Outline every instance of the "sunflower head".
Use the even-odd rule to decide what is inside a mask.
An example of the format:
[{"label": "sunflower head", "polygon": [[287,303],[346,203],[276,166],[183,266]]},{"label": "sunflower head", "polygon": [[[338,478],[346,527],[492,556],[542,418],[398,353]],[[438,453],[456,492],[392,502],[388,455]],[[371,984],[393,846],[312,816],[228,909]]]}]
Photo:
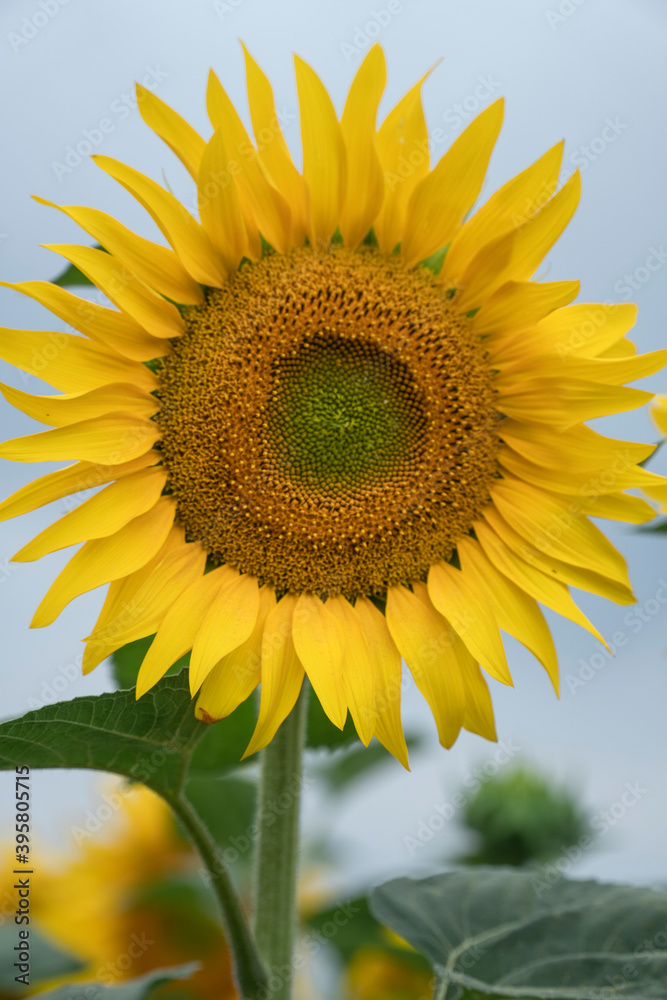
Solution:
[{"label": "sunflower head", "polygon": [[638,358],[626,334],[636,315],[631,305],[570,304],[579,291],[577,281],[538,283],[530,279],[576,210],[581,182],[576,172],[557,190],[563,149],[559,142],[473,213],[502,121],[502,100],[484,110],[431,168],[419,81],[376,126],[386,72],[382,50],[375,45],[354,77],[340,120],[320,79],[304,61],[296,59],[304,169],[296,169],[276,115],[271,84],[245,52],[253,141],[214,73],[206,94],[212,133],[206,140],[155,95],[139,87],[140,114],[186,166],[197,188],[197,218],[164,187],[125,164],[97,155],[96,163],[138,200],[161,230],[163,242],[151,242],[95,208],[59,207],[105,248],[53,247],[95,283],[112,305],[92,304],[46,282],[13,285],[49,308],[76,332],[54,334],[3,330],[1,356],[30,372],[41,358],[40,373],[62,393],[48,398],[4,387],[8,401],[54,429],[5,443],[1,455],[16,460],[75,460],[19,491],[0,506],[5,518],[103,485],[17,553],[24,561],[82,542],[39,606],[33,625],[47,625],[77,594],[110,583],[99,619],[86,642],[84,671],[130,640],[156,633],[138,677],[139,697],[188,649],[198,717],[210,722],[227,715],[261,683],[259,718],[248,754],[267,744],[293,706],[306,674],[333,723],[342,727],[349,710],[364,744],[375,736],[406,764],[407,754],[400,719],[403,658],[434,713],[442,745],[451,746],[462,727],[494,740],[495,726],[485,674],[511,684],[500,628],[531,649],[557,687],[557,657],[539,603],[598,633],[572,601],[569,584],[626,604],[633,600],[624,561],[587,515],[641,523],[655,511],[627,489],[663,490],[662,481],[639,466],[653,448],[608,439],[585,427],[585,420],[638,407],[650,396],[623,385],[664,365],[665,351]]}]

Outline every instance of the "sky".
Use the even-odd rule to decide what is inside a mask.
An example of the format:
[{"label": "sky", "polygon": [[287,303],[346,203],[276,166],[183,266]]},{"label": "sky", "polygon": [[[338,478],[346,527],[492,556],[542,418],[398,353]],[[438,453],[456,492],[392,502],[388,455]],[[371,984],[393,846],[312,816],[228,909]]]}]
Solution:
[{"label": "sky", "polygon": [[[132,96],[134,80],[143,83],[207,134],[204,95],[208,69],[213,66],[247,122],[240,38],[272,79],[287,141],[299,161],[299,135],[292,52],[310,62],[324,80],[340,113],[352,77],[369,46],[379,39],[386,52],[389,74],[381,115],[435,62],[442,60],[423,87],[427,121],[439,138],[431,152],[435,162],[475,114],[504,94],[507,113],[482,196],[486,196],[560,139],[566,140],[562,182],[579,167],[584,191],[576,217],[537,273],[542,280],[581,279],[581,302],[637,302],[641,310],[633,336],[641,352],[667,346],[664,317],[667,265],[667,186],[664,182],[667,9],[659,0],[353,0],[189,0],[124,0],[4,0],[0,8],[0,56],[3,197],[0,201],[0,281],[50,279],[62,268],[61,258],[39,245],[88,240],[66,216],[31,200],[32,194],[60,204],[95,205],[152,239],[157,233],[133,199],[92,164],[89,151],[119,158],[167,184],[190,203],[190,180],[166,147],[143,125]],[[463,845],[451,797],[460,785],[522,762],[578,789],[595,839],[580,857],[561,859],[569,874],[653,884],[667,881],[665,704],[667,700],[667,539],[605,522],[604,529],[627,557],[638,600],[635,609],[581,594],[580,603],[614,648],[610,659],[589,634],[549,614],[562,664],[562,695],[557,701],[542,668],[512,639],[507,644],[515,689],[492,683],[500,745],[464,734],[449,753],[438,746],[432,717],[412,684],[403,698],[406,728],[423,736],[424,749],[414,757],[409,775],[393,762],[359,784],[344,805],[323,809],[323,794],[316,782],[306,801],[305,826],[313,836],[328,831],[347,859],[341,885],[434,871]],[[102,664],[89,678],[80,677],[81,637],[89,633],[103,599],[98,591],[77,599],[49,629],[28,631],[32,612],[70,554],[61,552],[31,564],[10,564],[12,554],[63,511],[47,508],[0,526],[0,625],[3,647],[2,716],[15,716],[46,702],[111,689],[108,667]],[[92,773],[50,771],[33,774],[35,826],[54,844],[66,844],[69,831],[99,807],[106,786]],[[29,299],[0,287],[0,320],[5,327],[61,330],[65,327]],[[596,422],[609,435],[653,442],[659,439],[647,409]],[[2,493],[6,495],[50,468],[2,462]],[[3,437],[31,433],[40,428],[2,401],[0,423]],[[50,392],[46,384],[3,365],[0,380],[30,392]],[[10,783],[6,774],[0,779],[0,832],[10,830]],[[641,388],[665,392],[667,373],[643,381]],[[649,467],[667,474],[667,459],[660,452]]]}]

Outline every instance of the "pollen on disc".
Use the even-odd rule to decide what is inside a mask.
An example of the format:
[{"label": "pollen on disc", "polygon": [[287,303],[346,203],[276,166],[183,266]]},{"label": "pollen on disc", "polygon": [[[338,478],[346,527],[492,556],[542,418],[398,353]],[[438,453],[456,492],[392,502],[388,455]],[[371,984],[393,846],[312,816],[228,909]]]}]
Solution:
[{"label": "pollen on disc", "polygon": [[398,257],[336,247],[319,253],[307,248],[244,265],[224,289],[210,291],[205,306],[188,309],[185,334],[176,341],[160,372],[162,450],[179,518],[189,538],[202,541],[214,562],[226,562],[284,591],[310,590],[323,595],[383,595],[389,585],[424,578],[431,563],[451,557],[458,539],[466,534],[488,499],[488,488],[497,472],[496,413],[491,371],[469,322],[455,313],[433,275],[424,268],[407,269]]}]

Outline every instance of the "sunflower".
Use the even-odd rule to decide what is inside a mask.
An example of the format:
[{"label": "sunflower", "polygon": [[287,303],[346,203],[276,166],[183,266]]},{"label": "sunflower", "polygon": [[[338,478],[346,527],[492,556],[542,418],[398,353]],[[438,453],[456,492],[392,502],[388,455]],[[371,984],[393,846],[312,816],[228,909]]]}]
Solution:
[{"label": "sunflower", "polygon": [[400,713],[403,657],[433,713],[442,745],[450,748],[462,728],[495,740],[492,705],[484,674],[511,685],[500,629],[514,636],[537,657],[557,687],[557,654],[538,602],[602,637],[572,600],[569,585],[624,603],[634,602],[624,560],[587,515],[638,523],[654,517],[653,507],[625,490],[663,482],[639,466],[654,447],[605,438],[583,424],[588,419],[638,408],[651,394],[623,386],[664,366],[667,351],[637,357],[626,334],[636,318],[634,305],[576,304],[578,281],[535,282],[530,279],[575,212],[581,188],[577,173],[558,189],[562,142],[507,183],[471,216],[503,118],[502,99],[481,112],[431,170],[419,80],[375,130],[386,74],[383,50],[375,45],[354,77],[340,120],[320,79],[304,61],[295,59],[304,168],[296,168],[283,136],[269,80],[245,51],[252,140],[215,74],[210,75],[206,101],[214,134],[207,141],[155,95],[138,86],[140,115],[186,166],[197,186],[198,219],[156,181],[105,155],[93,159],[146,209],[169,245],[149,241],[95,208],[59,207],[105,249],[68,245],[51,247],[87,276],[116,308],[85,301],[45,281],[10,286],[40,302],[79,333],[2,330],[1,356],[47,380],[63,394],[47,398],[4,387],[9,402],[54,429],[5,443],[0,455],[18,461],[77,460],[20,490],[1,505],[3,518],[105,485],[22,548],[14,558],[23,562],[83,541],[41,602],[32,624],[45,627],[79,594],[110,583],[101,614],[85,645],[84,672],[129,641],[156,634],[138,674],[137,697],[143,696],[188,649],[197,716],[208,723],[227,716],[261,683],[259,718],[247,754],[266,746],[294,705],[306,675],[331,721],[342,728],[349,710],[364,745],[375,735],[407,767]]}]

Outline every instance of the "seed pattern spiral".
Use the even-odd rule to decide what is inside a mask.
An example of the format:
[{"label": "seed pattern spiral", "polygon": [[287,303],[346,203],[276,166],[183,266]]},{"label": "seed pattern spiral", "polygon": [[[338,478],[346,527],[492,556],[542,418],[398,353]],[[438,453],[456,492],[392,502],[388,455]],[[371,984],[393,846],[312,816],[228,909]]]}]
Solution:
[{"label": "seed pattern spiral", "polygon": [[497,472],[493,375],[468,320],[458,314],[432,274],[425,268],[407,269],[400,259],[369,248],[354,252],[338,246],[325,251],[297,250],[243,265],[225,288],[209,291],[205,305],[187,310],[187,330],[161,365],[161,446],[170,489],[177,501],[177,515],[189,538],[203,542],[214,563],[226,562],[283,592],[383,596],[390,585],[424,578],[432,562],[451,558],[458,538],[467,533],[488,498],[488,488]]}]

